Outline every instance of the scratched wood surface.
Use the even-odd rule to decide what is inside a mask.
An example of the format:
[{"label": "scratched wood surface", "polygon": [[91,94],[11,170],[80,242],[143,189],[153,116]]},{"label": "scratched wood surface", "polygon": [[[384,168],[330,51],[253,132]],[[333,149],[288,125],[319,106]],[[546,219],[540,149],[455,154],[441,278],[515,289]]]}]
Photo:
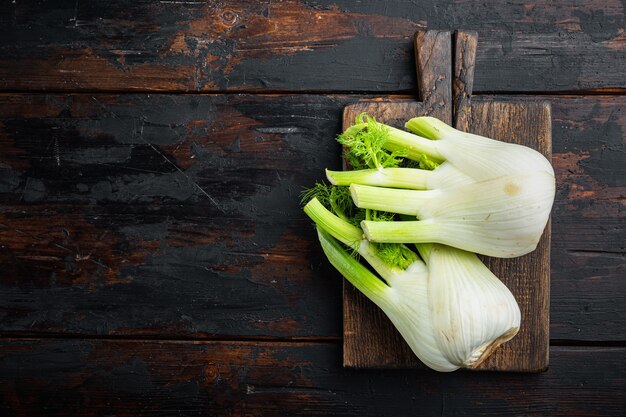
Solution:
[{"label": "scratched wood surface", "polygon": [[[341,280],[325,262],[308,221],[301,213],[297,199],[302,187],[315,183],[324,167],[340,169],[340,150],[333,137],[340,129],[342,107],[362,97],[313,95],[302,96],[90,95],[6,95],[0,95],[1,212],[0,231],[2,272],[0,329],[11,334],[141,335],[182,337],[237,336],[300,337],[339,336],[341,327]],[[622,164],[626,103],[625,97],[585,97],[541,96],[552,103],[554,164],[558,185],[553,218],[551,336],[555,340],[618,341],[626,338],[626,308],[613,295],[623,289],[623,199],[626,167]]]},{"label": "scratched wood surface", "polygon": [[410,47],[414,32],[424,28],[477,30],[480,41],[478,52],[475,92],[571,91],[585,89],[626,90],[626,41],[623,2],[619,0],[561,1],[542,0],[530,2],[513,0],[491,2],[454,0],[425,0],[418,2],[395,0],[364,2],[349,0],[300,0],[278,1],[265,0],[201,1],[114,0],[104,1],[54,0],[42,4],[35,0],[6,1],[0,9],[0,89],[16,91],[32,90],[95,91],[174,91],[269,90],[308,91],[415,91],[416,84]]},{"label": "scratched wood surface", "polygon": [[541,375],[478,373],[460,372],[446,375],[412,371],[359,371],[342,369],[340,365],[341,346],[327,342],[148,341],[76,340],[48,339],[44,340],[5,340],[0,342],[0,388],[3,392],[2,408],[18,415],[34,415],[33,410],[45,410],[46,415],[115,416],[218,416],[222,417],[303,415],[308,416],[416,416],[416,411],[425,416],[457,415],[484,416],[519,415],[532,417],[555,416],[621,416],[626,405],[626,400],[621,391],[626,364],[626,349],[622,347],[551,347],[551,368]]},{"label": "scratched wood surface", "polygon": [[[620,1],[558,2],[372,2],[308,0],[272,1],[16,1],[0,6],[0,414],[9,416],[126,415],[399,415],[520,415],[621,416],[624,411],[626,318],[624,267],[626,168],[624,161],[626,117],[624,6]],[[550,369],[541,375],[458,373],[449,376],[426,371],[356,371],[341,368],[341,277],[327,264],[297,200],[301,189],[319,180],[324,167],[340,169],[340,149],[333,139],[341,127],[342,108],[365,98],[414,99],[417,89],[412,48],[412,33],[423,27],[477,30],[479,38],[473,88],[483,99],[548,101],[552,104],[554,164],[559,185],[552,219],[550,334]]]}]

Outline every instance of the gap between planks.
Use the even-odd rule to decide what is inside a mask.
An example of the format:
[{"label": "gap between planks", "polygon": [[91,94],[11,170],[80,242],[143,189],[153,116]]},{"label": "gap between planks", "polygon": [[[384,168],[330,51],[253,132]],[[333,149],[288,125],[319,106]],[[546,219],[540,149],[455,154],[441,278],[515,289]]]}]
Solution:
[{"label": "gap between planks", "polygon": [[55,333],[35,332],[31,333],[25,332],[0,332],[0,341],[5,340],[86,340],[149,342],[193,342],[204,343],[208,342],[223,343],[234,343],[265,344],[280,343],[297,345],[320,344],[324,343],[333,344],[340,344],[341,338],[337,336],[317,336],[285,337],[263,336],[185,336],[143,335],[104,335],[69,333]]},{"label": "gap between planks", "polygon": [[[83,340],[106,341],[153,342],[184,343],[234,343],[267,345],[276,344],[301,345],[328,344],[342,344],[342,338],[337,336],[286,337],[242,336],[208,336],[204,337],[182,336],[181,337],[156,335],[102,335],[67,333],[43,333],[5,332],[0,334],[0,341],[56,340]],[[626,347],[626,340],[616,341],[590,341],[566,339],[550,339],[549,347]]]},{"label": "gap between planks", "polygon": [[[226,95],[288,96],[293,95],[315,96],[320,95],[326,95],[376,97],[387,97],[411,99],[417,99],[417,91],[407,90],[382,90],[378,91],[362,90],[294,90],[253,89],[231,90],[207,90],[197,91],[193,90],[141,89],[132,89],[128,90],[114,89],[90,90],[82,89],[74,90],[52,89],[39,90],[17,89],[15,90],[0,90],[0,95],[18,95],[22,94],[39,95],[133,95],[137,94],[158,95],[205,95],[209,96]],[[531,96],[626,96],[626,88],[604,88],[600,89],[590,89],[555,91],[473,91],[473,97],[484,95],[495,96],[518,96],[522,95]]]}]

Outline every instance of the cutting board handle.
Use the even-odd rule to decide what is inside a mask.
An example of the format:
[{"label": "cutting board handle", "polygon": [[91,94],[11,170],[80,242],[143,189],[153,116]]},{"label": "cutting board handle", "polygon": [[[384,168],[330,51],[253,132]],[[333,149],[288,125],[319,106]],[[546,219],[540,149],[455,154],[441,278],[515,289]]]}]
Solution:
[{"label": "cutting board handle", "polygon": [[428,113],[450,124],[454,124],[458,129],[469,126],[470,100],[472,92],[477,42],[477,33],[470,31],[455,31],[453,40],[452,32],[430,30],[416,32],[414,39],[414,46],[419,98],[425,105]]},{"label": "cutting board handle", "polygon": [[458,129],[466,132],[469,130],[471,118],[471,111],[470,100],[472,93],[473,87],[475,63],[477,47],[477,32],[473,31],[456,31],[454,39],[454,70],[452,87],[453,105],[453,120],[454,126]]}]

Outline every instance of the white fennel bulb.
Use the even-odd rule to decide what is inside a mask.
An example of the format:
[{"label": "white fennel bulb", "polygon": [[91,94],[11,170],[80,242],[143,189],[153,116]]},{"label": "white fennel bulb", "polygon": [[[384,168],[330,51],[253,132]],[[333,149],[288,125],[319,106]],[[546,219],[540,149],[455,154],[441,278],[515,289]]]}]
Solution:
[{"label": "white fennel bulb", "polygon": [[[483,362],[497,347],[517,334],[520,326],[520,310],[514,297],[507,287],[474,254],[454,248],[437,244],[423,244],[417,246],[421,259],[404,245],[397,244],[391,245],[391,249],[401,251],[403,259],[411,261],[405,269],[390,263],[381,256],[382,248],[362,238],[362,231],[331,213],[317,199],[312,199],[305,207],[305,211],[317,225],[318,235],[324,252],[333,266],[360,291],[382,309],[419,359],[427,366],[437,371],[448,372],[461,368],[473,368]],[[380,276],[380,278],[347,252],[344,245],[361,255]]]},{"label": "white fennel bulb", "polygon": [[[368,240],[376,242],[417,243],[435,242],[494,257],[514,257],[526,254],[535,249],[548,221],[555,195],[555,180],[553,168],[544,156],[530,148],[459,131],[432,117],[417,117],[405,124],[415,134],[377,123],[370,118],[351,127],[342,135],[344,143],[362,153],[368,151],[376,156],[369,169],[359,169],[351,171],[327,171],[328,180],[335,185],[350,186],[354,203],[359,207],[415,216],[419,220],[396,222],[363,221],[362,227]],[[405,168],[383,163],[385,151],[416,161],[428,161],[434,169]]]}]

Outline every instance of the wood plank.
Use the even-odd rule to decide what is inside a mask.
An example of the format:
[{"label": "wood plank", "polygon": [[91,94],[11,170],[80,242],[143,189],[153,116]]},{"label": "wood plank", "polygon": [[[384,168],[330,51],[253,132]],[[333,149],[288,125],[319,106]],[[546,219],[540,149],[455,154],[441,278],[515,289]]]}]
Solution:
[{"label": "wood plank", "polygon": [[[183,337],[241,336],[268,337],[338,337],[341,333],[341,280],[325,261],[310,224],[300,210],[297,197],[301,187],[313,185],[325,167],[340,169],[339,148],[334,142],[344,105],[356,102],[361,96],[151,95],[4,95],[0,95],[0,242],[0,331],[6,334],[57,333]],[[626,97],[583,97],[545,96],[552,103],[554,163],[558,186],[552,226],[551,338],[578,341],[626,341],[626,307],[615,294],[625,293],[624,268],[626,169],[624,162],[626,127]],[[194,183],[214,198],[227,213],[222,213]]]},{"label": "wood plank", "polygon": [[623,2],[618,0],[579,2],[567,0],[526,2],[522,1],[496,2],[486,9],[481,2],[457,0],[445,2],[430,0],[416,4],[400,0],[380,2],[356,2],[344,0],[230,1],[227,5],[219,2],[120,1],[77,3],[73,0],[41,3],[33,0],[8,3],[0,12],[0,89],[14,91],[35,90],[80,91],[213,91],[237,90],[342,91],[416,91],[411,40],[415,30],[426,28],[476,30],[480,38],[475,85],[475,91],[504,92],[626,88],[626,44]]},{"label": "wood plank", "polygon": [[[451,31],[416,31],[414,42],[414,46],[418,87],[418,98],[421,105],[420,114],[427,114],[437,118],[448,124],[452,123],[452,58]],[[390,113],[396,113],[383,120],[392,120],[402,119],[403,109],[391,103],[374,103],[382,108],[379,112],[384,111],[385,107],[390,109]],[[407,114],[416,114],[414,111]],[[353,117],[347,118],[354,121]]]},{"label": "wood plank", "polygon": [[625,389],[626,351],[623,347],[605,348],[584,348],[552,347],[551,352],[551,367],[546,373],[531,376],[511,373],[481,374],[462,372],[444,375],[429,371],[359,371],[342,369],[340,365],[340,346],[331,343],[195,342],[72,340],[1,340],[0,345],[0,391],[3,399],[0,407],[5,415],[37,416],[100,415],[133,416],[201,415],[238,416],[256,415],[271,416],[298,415],[325,416],[347,416],[414,415],[417,409],[421,416],[462,415],[483,416],[520,415],[529,416],[621,416],[626,406]]},{"label": "wood plank", "polygon": [[[553,101],[553,163],[557,176],[557,194],[552,219],[552,288],[551,331],[554,338],[590,340],[592,332],[598,340],[616,340],[615,332],[623,334],[622,325],[613,328],[615,323],[626,319],[626,306],[615,294],[623,294],[623,279],[626,275],[626,138],[626,99],[622,97],[599,97],[589,102],[586,96]],[[595,298],[606,294],[605,306],[601,308]],[[588,326],[591,321],[601,324],[593,332]]]},{"label": "wood plank", "polygon": [[299,194],[303,186],[315,183],[325,165],[339,168],[339,146],[333,142],[333,132],[339,131],[339,112],[347,98],[231,96],[4,96],[0,107],[1,179],[0,235],[2,271],[2,330],[92,334],[250,335],[279,337],[337,335],[341,281],[333,277],[316,248],[314,230],[299,208]]},{"label": "wood plank", "polygon": [[476,32],[464,31],[459,31],[454,34],[453,46],[454,50],[454,70],[452,80],[452,104],[453,126],[457,129],[466,132],[470,130],[470,124],[471,106],[470,102],[473,91],[478,38]]}]

